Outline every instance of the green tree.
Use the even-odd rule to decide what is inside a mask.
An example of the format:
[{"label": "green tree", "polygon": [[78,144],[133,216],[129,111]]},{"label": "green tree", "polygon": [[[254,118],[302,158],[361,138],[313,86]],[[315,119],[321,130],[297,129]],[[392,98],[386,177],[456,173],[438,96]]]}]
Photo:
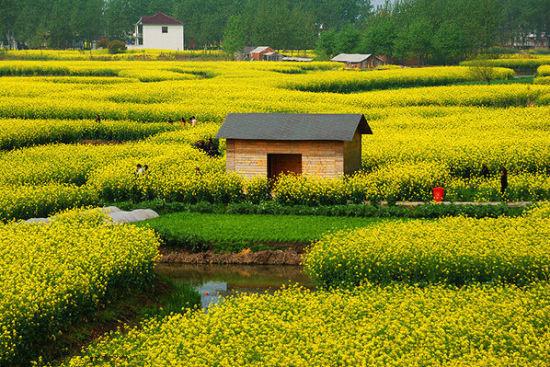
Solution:
[{"label": "green tree", "polygon": [[337,43],[336,39],[337,33],[335,30],[329,30],[321,33],[317,42],[316,47],[316,51],[321,59],[329,59],[336,55],[337,51]]},{"label": "green tree", "polygon": [[370,18],[366,25],[366,28],[362,35],[358,48],[361,53],[370,53],[380,55],[394,56],[394,46],[397,30],[390,12],[384,11]]},{"label": "green tree", "polygon": [[458,24],[452,21],[445,21],[435,33],[433,37],[434,59],[437,63],[446,64],[453,64],[465,58],[470,47],[467,42],[467,37],[462,27]]},{"label": "green tree", "polygon": [[222,46],[223,49],[227,54],[232,55],[236,52],[242,49],[245,45],[246,40],[245,29],[244,25],[240,16],[231,16],[225,29]]},{"label": "green tree", "polygon": [[419,64],[423,64],[426,63],[432,52],[432,34],[433,36],[432,24],[426,19],[418,18],[420,19],[415,19],[406,27],[400,30],[396,37],[394,45],[394,55],[400,59],[407,59],[416,58]]},{"label": "green tree", "polygon": [[336,53],[352,53],[358,48],[360,39],[360,33],[357,28],[353,25],[348,25],[341,30],[336,36]]}]

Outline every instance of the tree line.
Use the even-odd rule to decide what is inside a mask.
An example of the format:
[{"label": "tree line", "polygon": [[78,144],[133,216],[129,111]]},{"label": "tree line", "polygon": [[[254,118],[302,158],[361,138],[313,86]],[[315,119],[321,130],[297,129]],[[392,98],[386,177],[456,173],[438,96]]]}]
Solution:
[{"label": "tree line", "polygon": [[486,52],[498,45],[511,45],[512,40],[520,41],[530,34],[540,37],[544,34],[549,35],[550,9],[550,1],[546,0],[404,0],[393,3],[387,2],[375,11],[358,27],[346,25],[341,29],[333,29],[322,33],[317,44],[318,51],[328,57],[341,52],[354,52],[384,55],[399,62],[408,61],[415,64],[445,64],[454,63],[467,57]]},{"label": "tree line", "polygon": [[359,52],[381,54],[397,59],[414,59],[421,63],[449,63],[497,44],[505,44],[514,38],[533,32],[537,34],[548,32],[550,16],[550,0],[396,0],[374,7],[369,0],[0,0],[0,43],[9,43],[14,40],[29,47],[72,48],[102,38],[129,40],[139,17],[162,11],[183,21],[185,26],[187,48],[222,47],[231,53],[246,45],[269,45],[277,49],[317,49],[322,56],[329,57],[340,52]]},{"label": "tree line", "polygon": [[370,12],[370,0],[0,0],[0,41],[6,42],[11,38],[32,48],[41,47],[63,48],[72,47],[80,42],[96,40],[101,37],[126,40],[130,37],[140,16],[163,12],[184,22],[186,35],[186,47],[191,48],[199,48],[221,45],[227,25],[239,21],[247,35],[246,41],[256,44],[268,43],[278,48],[311,48],[315,46],[318,24],[325,24],[328,28],[339,29],[345,25],[353,23]]}]

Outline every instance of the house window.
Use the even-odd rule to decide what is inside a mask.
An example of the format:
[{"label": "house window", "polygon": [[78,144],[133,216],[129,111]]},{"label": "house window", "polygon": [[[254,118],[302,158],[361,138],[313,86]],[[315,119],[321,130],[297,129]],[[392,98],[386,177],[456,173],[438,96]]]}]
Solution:
[{"label": "house window", "polygon": [[162,29],[162,33],[168,33],[168,27],[167,26],[163,26]]}]

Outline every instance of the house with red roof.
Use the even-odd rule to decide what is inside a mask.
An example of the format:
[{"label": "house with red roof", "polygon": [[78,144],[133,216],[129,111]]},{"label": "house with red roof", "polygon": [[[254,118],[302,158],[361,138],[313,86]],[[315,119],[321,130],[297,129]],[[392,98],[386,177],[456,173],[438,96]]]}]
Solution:
[{"label": "house with red roof", "polygon": [[184,26],[182,22],[161,12],[151,16],[142,16],[135,26],[135,45],[131,48],[146,49],[158,49],[180,51],[184,49]]}]

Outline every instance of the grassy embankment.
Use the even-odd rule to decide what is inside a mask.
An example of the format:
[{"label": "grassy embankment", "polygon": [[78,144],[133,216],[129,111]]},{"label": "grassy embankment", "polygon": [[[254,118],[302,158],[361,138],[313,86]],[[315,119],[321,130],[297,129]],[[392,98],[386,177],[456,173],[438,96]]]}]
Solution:
[{"label": "grassy embankment", "polygon": [[269,249],[272,245],[289,244],[308,244],[313,241],[321,238],[323,234],[337,230],[365,227],[383,220],[379,218],[358,218],[288,215],[284,216],[264,215],[208,214],[181,212],[166,215],[156,219],[140,223],[138,226],[150,226],[158,233],[166,246],[197,252],[211,250],[222,252],[240,251],[246,248],[253,250]]}]

